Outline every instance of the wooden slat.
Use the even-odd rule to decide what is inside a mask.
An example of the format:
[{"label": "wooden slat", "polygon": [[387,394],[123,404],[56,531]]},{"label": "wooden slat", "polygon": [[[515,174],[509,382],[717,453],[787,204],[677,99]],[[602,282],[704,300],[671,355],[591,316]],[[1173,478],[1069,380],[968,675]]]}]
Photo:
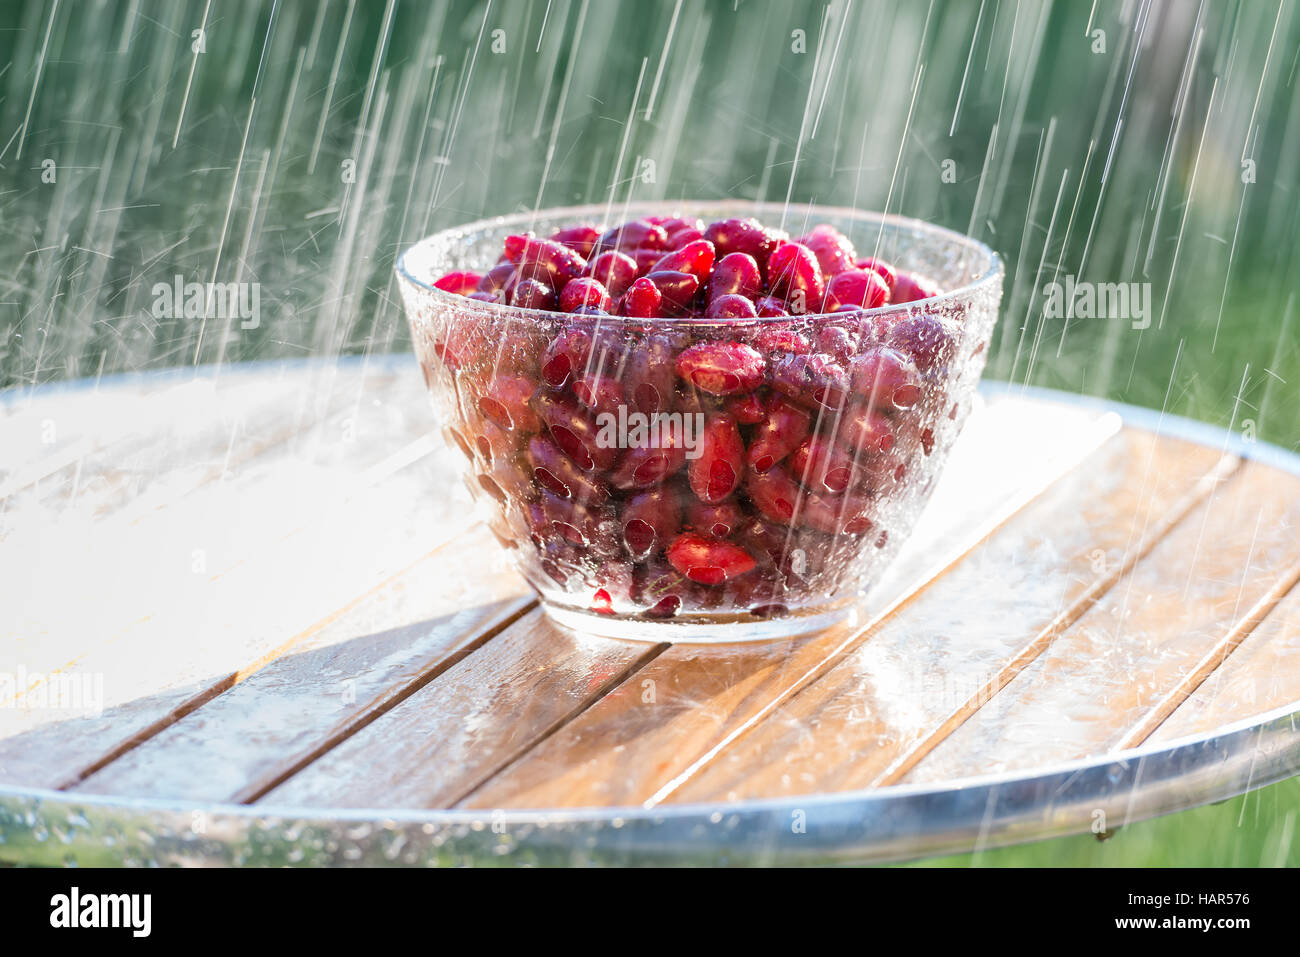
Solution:
[{"label": "wooden slat", "polygon": [[55,751],[42,766],[41,784],[69,783],[87,769],[81,762],[91,739],[107,748],[100,760],[257,668],[359,596],[473,524],[456,457],[430,431],[434,420],[416,375],[378,380],[345,370],[329,389],[345,402],[329,401],[336,413],[288,445],[252,459],[228,480],[211,484],[161,510],[131,517],[125,509],[99,522],[54,524],[24,549],[19,535],[0,545],[0,572],[19,597],[7,609],[8,639],[0,644],[0,674],[28,676],[15,701],[12,680],[0,686],[0,763],[0,781],[8,758],[18,758],[17,741],[61,716],[23,701],[58,677],[73,675],[102,682],[104,707],[132,706],[117,735],[81,735],[83,721],[67,722],[67,739],[82,737],[61,761]]},{"label": "wooden slat", "polygon": [[1300,573],[1300,479],[1250,462],[1135,568],[1134,572],[1082,618],[1016,680],[928,756],[904,780],[906,784],[948,781],[969,775],[1046,765],[1096,754],[1139,742],[1171,703],[1166,698],[1236,626],[1261,616],[1260,602],[1276,601]]},{"label": "wooden slat", "polygon": [[1129,430],[1012,520],[950,572],[884,623],[851,655],[768,717],[749,734],[667,795],[670,801],[721,800],[851,789],[882,783],[925,752],[952,721],[975,707],[1018,660],[1047,643],[1201,496],[1207,495],[1219,457],[1214,451]]},{"label": "wooden slat", "polygon": [[[105,641],[75,643],[72,636],[60,632],[58,642],[37,640],[4,647],[4,656],[30,673],[88,675],[102,681],[106,710],[132,704],[104,734],[117,737],[114,747],[148,733],[221,688],[248,675],[288,649],[366,591],[405,568],[457,533],[442,508],[421,508],[422,498],[447,485],[446,466],[429,457],[332,504],[310,525],[253,552],[219,576],[190,575],[187,567],[163,569],[149,584],[167,604]],[[7,758],[21,752],[21,737],[60,716],[26,708],[21,696],[13,707],[0,708],[0,781],[10,781]],[[48,755],[41,765],[43,782],[62,784],[84,772],[84,766]],[[78,739],[87,733],[72,723],[67,732]],[[78,740],[69,757],[82,754],[84,744]]]},{"label": "wooden slat", "polygon": [[369,807],[412,808],[448,806],[583,709],[663,647],[580,635],[555,626],[537,609],[267,795],[261,804],[315,807]]},{"label": "wooden slat", "polygon": [[1293,588],[1275,608],[1174,712],[1149,738],[1149,743],[1159,743],[1190,735],[1205,733],[1243,719],[1289,705],[1300,707],[1300,588]]},{"label": "wooden slat", "polygon": [[[676,645],[612,695],[468,799],[475,807],[631,804],[656,801],[785,698],[810,681],[837,656],[859,640],[870,614],[859,623],[789,642],[704,648]],[[993,479],[1015,480],[1023,461],[1046,455],[1069,435],[1058,418],[1056,432],[1019,431],[1027,424],[1019,403],[1009,402],[999,426],[972,435],[969,449],[981,451],[946,473],[935,498],[944,522],[919,531],[909,543],[911,569],[924,568],[926,555],[949,550],[958,554],[969,548],[968,534],[982,535],[998,497],[1008,491]],[[1073,434],[1074,459],[1096,443],[1085,428]],[[881,610],[900,597],[897,591],[874,599]],[[1078,468],[1089,475],[1095,471],[1091,458]],[[909,584],[913,589],[926,578],[913,573]]]},{"label": "wooden slat", "polygon": [[[240,802],[259,796],[433,678],[533,604],[521,580],[506,567],[506,555],[484,526],[479,526],[412,566],[255,674],[75,786],[77,792]],[[104,719],[118,724],[116,715]]]}]

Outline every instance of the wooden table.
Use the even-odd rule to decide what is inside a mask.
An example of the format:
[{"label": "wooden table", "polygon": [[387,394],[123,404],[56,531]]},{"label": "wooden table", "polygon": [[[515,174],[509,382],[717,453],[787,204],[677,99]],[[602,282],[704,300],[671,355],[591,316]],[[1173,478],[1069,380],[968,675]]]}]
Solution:
[{"label": "wooden table", "polygon": [[897,859],[1092,830],[1215,800],[1300,772],[1300,589],[1300,459],[1171,416],[990,384],[905,555],[850,624],[799,639],[714,646],[630,643],[563,631],[544,618],[471,508],[408,356],[180,371],[7,393],[0,423],[0,860],[58,863],[786,862]]}]

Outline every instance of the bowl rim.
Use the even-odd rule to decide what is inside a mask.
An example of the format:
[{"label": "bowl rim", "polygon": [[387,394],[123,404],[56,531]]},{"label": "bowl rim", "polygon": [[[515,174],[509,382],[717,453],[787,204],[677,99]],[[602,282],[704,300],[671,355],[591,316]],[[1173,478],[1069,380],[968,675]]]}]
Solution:
[{"label": "bowl rim", "polygon": [[[983,242],[952,229],[912,217],[847,207],[805,203],[759,202],[740,199],[677,199],[636,201],[620,204],[596,203],[531,210],[485,218],[435,232],[402,249],[393,270],[401,280],[462,309],[554,322],[558,316],[569,322],[583,318],[596,322],[627,319],[616,314],[581,316],[557,310],[542,310],[476,300],[435,287],[432,282],[416,277],[408,266],[408,257],[434,242],[444,242],[461,234],[523,224],[534,225],[538,219],[565,216],[604,222],[618,208],[623,216],[686,214],[694,206],[758,217],[763,213],[780,212],[783,222],[791,210],[874,221],[883,226],[896,226],[970,248],[987,257],[988,267],[973,280],[931,298],[856,310],[855,315],[871,316],[923,308],[927,310],[958,302],[1004,276],[1004,265],[998,253]],[[636,318],[637,323],[694,324],[751,324],[791,320],[791,315],[734,319],[715,319],[704,317],[664,317]],[[793,317],[804,320],[843,317],[844,313],[808,313]]]}]

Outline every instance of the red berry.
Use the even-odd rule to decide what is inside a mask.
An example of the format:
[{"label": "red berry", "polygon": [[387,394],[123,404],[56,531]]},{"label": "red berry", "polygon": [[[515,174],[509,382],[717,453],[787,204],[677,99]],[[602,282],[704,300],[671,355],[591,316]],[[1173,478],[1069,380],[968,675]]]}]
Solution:
[{"label": "red berry", "polygon": [[467,296],[476,290],[483,277],[477,273],[466,271],[457,271],[445,274],[432,284],[437,288],[454,294]]},{"label": "red berry", "polygon": [[[474,439],[474,444],[480,456],[486,464],[491,465],[495,463],[506,464],[520,451],[527,437],[520,428],[504,429],[489,418],[479,424],[479,430]],[[526,414],[537,419],[531,409],[527,409]],[[497,483],[507,485],[509,481]]]},{"label": "red berry", "polygon": [[885,282],[891,291],[891,301],[898,302],[897,298],[892,295],[897,276],[897,270],[889,263],[875,257],[868,257],[854,261],[854,267],[858,269],[869,269],[876,272]]},{"label": "red berry", "polygon": [[745,449],[736,421],[724,412],[708,420],[698,440],[700,445],[695,451],[697,457],[689,461],[688,474],[690,486],[700,500],[708,504],[718,504],[730,496],[740,483],[745,464]]},{"label": "red berry", "polygon": [[937,296],[941,293],[937,284],[927,278],[899,270],[892,286],[892,302],[897,303],[907,303]]},{"label": "red berry", "polygon": [[446,323],[446,328],[436,331],[443,333],[433,341],[433,352],[442,363],[452,370],[459,370],[468,363],[474,351],[471,341],[473,327],[468,323],[453,322]]},{"label": "red berry", "polygon": [[570,280],[581,276],[586,268],[586,260],[571,248],[560,243],[549,240],[529,239],[525,244],[519,262],[519,275],[524,278],[536,279],[545,283],[553,290],[560,291]]},{"label": "red berry", "polygon": [[594,278],[580,277],[571,280],[564,286],[560,296],[560,308],[566,312],[573,312],[582,306],[594,306],[607,312],[611,305],[610,297],[604,286]]},{"label": "red berry", "polygon": [[831,277],[854,267],[856,252],[851,241],[835,227],[828,224],[819,224],[808,234],[797,241],[812,250],[817,260],[823,276]]},{"label": "red berry", "polygon": [[831,357],[819,354],[784,355],[773,362],[770,369],[770,383],[773,388],[787,396],[806,405],[817,404],[830,409],[840,408],[848,391],[849,381],[845,369]]},{"label": "red berry", "polygon": [[714,265],[715,251],[712,243],[703,239],[699,239],[664,255],[652,265],[651,272],[684,272],[695,276],[699,284],[703,284],[709,277]]},{"label": "red berry", "polygon": [[768,565],[782,567],[786,566],[791,552],[798,547],[798,541],[789,528],[780,523],[773,523],[760,518],[751,517],[745,520],[735,532],[735,539],[761,562]]},{"label": "red berry", "polygon": [[646,608],[644,613],[647,617],[659,619],[672,617],[679,611],[685,598],[691,597],[691,592],[695,587],[662,559],[652,559],[637,570],[633,591],[633,600]]},{"label": "red berry", "polygon": [[778,247],[771,255],[768,264],[769,285],[772,294],[783,298],[794,315],[820,311],[825,289],[819,265],[812,251],[798,243],[787,242]]},{"label": "red berry", "polygon": [[588,265],[588,274],[605,286],[610,296],[616,298],[622,296],[637,278],[637,265],[634,259],[621,252],[610,250],[597,255]]},{"label": "red berry", "polygon": [[698,388],[717,396],[751,391],[763,382],[766,365],[762,355],[752,347],[738,342],[701,342],[684,350],[677,356],[676,371],[681,378]]},{"label": "red berry", "polygon": [[718,585],[752,571],[756,562],[745,550],[731,543],[708,539],[695,534],[685,533],[678,536],[667,549],[668,560],[677,571],[693,581],[708,585]]},{"label": "red berry", "polygon": [[860,336],[857,332],[841,325],[821,325],[815,330],[814,337],[817,351],[834,357],[838,363],[847,364],[856,353],[858,349]]},{"label": "red berry", "polygon": [[521,259],[529,241],[534,238],[534,234],[530,231],[524,234],[516,234],[507,236],[503,243],[503,255],[500,262],[509,262],[517,265]]},{"label": "red berry", "polygon": [[612,506],[580,502],[554,494],[548,490],[541,494],[543,529],[534,528],[534,534],[541,533],[544,537],[547,530],[552,531],[569,544],[585,548],[604,558],[612,558],[619,553],[618,530]]},{"label": "red berry", "polygon": [[667,336],[651,334],[632,351],[625,372],[626,392],[630,397],[636,410],[647,415],[668,410],[675,382],[674,376],[671,344]]},{"label": "red berry", "polygon": [[514,285],[510,300],[510,305],[522,308],[549,311],[554,310],[558,304],[557,297],[549,285],[532,278],[525,278],[520,280]]},{"label": "red berry", "polygon": [[570,326],[559,333],[548,345],[543,354],[541,368],[541,377],[546,384],[554,388],[560,388],[568,381],[571,375],[581,374],[585,367],[592,344],[592,336],[588,330],[575,326]]},{"label": "red berry", "polygon": [[691,242],[703,238],[704,222],[697,218],[672,218],[666,219],[659,223],[664,229],[667,235],[667,249],[679,249]]},{"label": "red berry", "polygon": [[600,234],[596,227],[586,224],[563,228],[550,237],[552,241],[558,242],[571,248],[585,259],[589,256],[594,245]]},{"label": "red berry", "polygon": [[789,470],[804,486],[821,493],[839,494],[845,491],[853,481],[855,474],[852,458],[841,448],[833,442],[817,436],[809,436],[789,455]]},{"label": "red berry", "polygon": [[596,590],[592,599],[590,610],[597,614],[608,615],[612,615],[616,613],[613,607],[613,599],[609,591],[603,587]]},{"label": "red berry", "polygon": [[761,473],[752,470],[747,473],[745,484],[746,494],[762,516],[770,521],[787,524],[792,523],[805,494],[799,486],[780,465]]},{"label": "red berry", "polygon": [[662,296],[658,288],[653,281],[646,277],[641,277],[633,282],[622,299],[620,312],[625,316],[637,318],[655,318],[661,314]]},{"label": "red berry", "polygon": [[575,379],[572,390],[582,405],[598,415],[602,413],[617,415],[618,407],[623,404],[624,396],[622,385],[619,380],[609,375],[592,374]]},{"label": "red berry", "polygon": [[845,411],[837,423],[837,438],[864,454],[885,453],[895,445],[895,435],[889,418],[879,411],[871,409],[866,405],[854,405]]},{"label": "red berry", "polygon": [[779,396],[773,396],[768,405],[765,420],[755,433],[748,450],[748,462],[755,472],[764,473],[770,470],[798,446],[808,434],[811,426],[811,415]]},{"label": "red berry", "polygon": [[746,481],[746,491],[762,516],[770,521],[792,524],[796,521],[816,530],[832,534],[860,534],[872,526],[868,511],[870,500],[849,493],[831,501],[812,492],[805,492],[781,466],[762,475],[750,473]]},{"label": "red berry", "polygon": [[781,299],[769,296],[760,297],[756,302],[756,307],[760,317],[779,317],[791,315],[786,308],[785,303]]},{"label": "red berry", "polygon": [[620,518],[623,541],[634,560],[641,561],[656,549],[665,547],[681,527],[676,491],[660,486],[629,496],[620,509]]},{"label": "red berry", "polygon": [[669,234],[667,241],[667,248],[672,249],[678,249],[683,247],[692,242],[703,239],[703,230],[688,227]]},{"label": "red berry", "polygon": [[724,405],[725,411],[734,417],[739,424],[750,425],[761,423],[767,417],[767,410],[756,392],[729,398]]},{"label": "red berry", "polygon": [[700,285],[699,279],[691,273],[676,271],[657,271],[648,273],[645,278],[657,288],[662,299],[661,312],[665,315],[674,315],[685,311],[689,308]]},{"label": "red berry", "polygon": [[851,493],[829,500],[818,494],[807,493],[801,505],[799,521],[806,526],[831,535],[847,534],[856,535],[864,533],[873,527],[869,499]]},{"label": "red berry", "polygon": [[602,470],[612,467],[619,456],[619,448],[605,445],[600,441],[599,430],[581,408],[572,400],[544,395],[536,400],[542,420],[549,430],[554,441],[583,471]]},{"label": "red berry", "polygon": [[515,264],[508,262],[495,265],[485,274],[481,277],[476,290],[482,292],[496,294],[506,287],[515,274]]},{"label": "red berry", "polygon": [[[590,331],[592,338],[592,346],[588,354],[584,365],[575,370],[575,376],[589,377],[595,375],[618,376],[621,372],[628,347],[627,339],[622,330],[613,323],[604,324],[597,322],[588,326],[584,331]],[[581,315],[581,311],[574,314]],[[595,307],[582,307],[590,309]]]},{"label": "red berry", "polygon": [[865,398],[868,404],[886,411],[909,408],[920,399],[920,391],[915,368],[909,360],[895,350],[883,347],[873,347],[854,358],[850,366],[853,392]]},{"label": "red berry", "polygon": [[645,614],[649,617],[656,618],[668,618],[674,616],[681,607],[682,600],[677,594],[668,594],[662,598],[652,607],[646,610]]},{"label": "red berry", "polygon": [[762,353],[770,355],[776,353],[802,354],[811,351],[811,346],[807,337],[783,324],[779,326],[768,326],[762,329],[755,337],[755,345]]},{"label": "red berry", "polygon": [[627,253],[637,266],[638,275],[644,275],[652,271],[655,264],[665,253],[661,248],[644,247],[632,250]]},{"label": "red berry", "polygon": [[778,239],[754,219],[745,219],[733,218],[712,223],[704,230],[704,237],[714,244],[717,255],[723,257],[736,252],[749,254],[754,260],[761,271],[765,268]]},{"label": "red berry", "polygon": [[593,252],[598,253],[608,249],[614,249],[624,252],[645,248],[662,250],[666,248],[667,234],[663,227],[644,220],[636,220],[611,229],[600,236],[593,248]]},{"label": "red berry", "polygon": [[718,260],[708,280],[707,296],[710,303],[721,296],[740,295],[752,299],[762,291],[762,277],[754,257],[746,253],[735,252],[727,255]]},{"label": "red berry", "polygon": [[951,361],[955,350],[955,339],[938,317],[930,315],[917,315],[897,322],[888,330],[888,344],[910,358],[919,371],[927,372],[937,365]]},{"label": "red berry", "polygon": [[537,382],[522,376],[497,375],[489,383],[477,403],[480,411],[483,415],[502,429],[508,431],[519,430],[531,433],[539,430],[542,424],[529,403],[537,389]]},{"label": "red berry", "polygon": [[738,319],[757,318],[757,312],[751,300],[741,295],[724,295],[711,300],[706,310],[705,317],[715,319]]},{"label": "red berry", "polygon": [[874,309],[889,301],[889,288],[880,275],[871,270],[850,269],[834,276],[826,287],[825,300],[825,310],[833,311],[843,306],[851,306],[857,308]]},{"label": "red berry", "polygon": [[647,445],[630,448],[626,451],[611,476],[611,484],[620,489],[645,489],[658,484],[677,472],[686,461],[686,449],[677,446],[661,447]]},{"label": "red berry", "polygon": [[600,479],[583,471],[550,439],[538,435],[530,439],[528,447],[528,458],[535,479],[540,486],[564,498],[571,498],[577,501],[605,502],[609,495],[608,486]]},{"label": "red berry", "polygon": [[739,505],[734,500],[711,505],[698,501],[691,501],[686,505],[685,524],[701,534],[720,539],[727,538],[740,528],[744,520],[744,513]]}]

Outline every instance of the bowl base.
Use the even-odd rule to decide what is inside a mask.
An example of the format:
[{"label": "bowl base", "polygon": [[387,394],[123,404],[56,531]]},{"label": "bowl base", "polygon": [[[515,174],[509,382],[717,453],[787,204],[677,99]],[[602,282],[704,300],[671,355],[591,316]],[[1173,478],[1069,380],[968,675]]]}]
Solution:
[{"label": "bowl base", "polygon": [[777,640],[799,636],[824,629],[843,621],[855,619],[859,613],[853,606],[843,607],[820,613],[798,614],[763,620],[720,620],[714,623],[699,615],[686,620],[667,619],[659,621],[604,615],[554,606],[542,601],[542,609],[556,623],[579,632],[614,638],[655,643],[713,644]]}]

